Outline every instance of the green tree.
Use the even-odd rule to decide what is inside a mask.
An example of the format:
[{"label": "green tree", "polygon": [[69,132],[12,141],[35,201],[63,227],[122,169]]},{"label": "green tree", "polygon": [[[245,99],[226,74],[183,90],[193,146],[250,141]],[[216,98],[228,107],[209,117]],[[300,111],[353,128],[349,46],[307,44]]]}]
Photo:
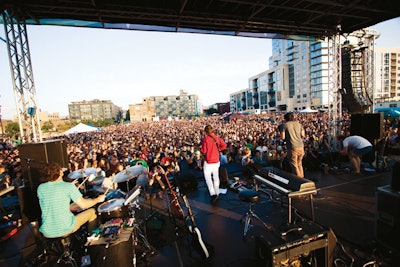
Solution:
[{"label": "green tree", "polygon": [[218,113],[218,110],[214,108],[210,108],[207,110],[207,114],[210,115],[215,114],[213,113]]},{"label": "green tree", "polygon": [[51,121],[47,121],[43,123],[41,129],[43,130],[41,131],[47,132],[53,129],[54,129],[54,125]]},{"label": "green tree", "polygon": [[7,124],[5,128],[6,134],[8,137],[12,137],[16,135],[19,135],[20,130],[19,125],[17,122],[11,122]]},{"label": "green tree", "polygon": [[130,113],[129,108],[126,112],[125,119],[125,121],[130,121]]},{"label": "green tree", "polygon": [[57,126],[57,131],[60,132],[64,132],[72,127],[71,123],[67,122],[64,123]]}]

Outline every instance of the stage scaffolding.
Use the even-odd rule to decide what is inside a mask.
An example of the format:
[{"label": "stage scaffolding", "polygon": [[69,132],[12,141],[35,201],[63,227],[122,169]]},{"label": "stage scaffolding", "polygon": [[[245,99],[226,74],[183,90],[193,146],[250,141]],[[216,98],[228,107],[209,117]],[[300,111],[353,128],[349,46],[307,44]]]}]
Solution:
[{"label": "stage scaffolding", "polygon": [[42,138],[35,86],[31,61],[26,25],[24,21],[20,22],[5,12],[2,12],[2,16],[5,33],[5,39],[7,46],[11,74],[19,124],[21,139],[22,143],[31,142],[41,142]]}]

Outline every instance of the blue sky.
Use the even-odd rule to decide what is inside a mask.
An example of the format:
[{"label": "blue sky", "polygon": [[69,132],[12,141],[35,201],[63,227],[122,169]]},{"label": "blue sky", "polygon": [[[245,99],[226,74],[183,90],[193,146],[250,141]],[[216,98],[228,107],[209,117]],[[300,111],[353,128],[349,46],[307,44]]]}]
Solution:
[{"label": "blue sky", "polygon": [[[58,112],[62,115],[68,115],[68,104],[74,101],[90,100],[94,99],[109,100],[126,110],[129,104],[141,103],[143,97],[158,95],[178,95],[181,88],[192,94],[198,94],[204,105],[229,101],[229,94],[247,87],[248,78],[268,69],[268,59],[271,54],[271,40],[265,39],[209,35],[118,30],[93,29],[52,26],[28,26],[28,34],[38,107],[51,113]],[[8,57],[5,43],[0,42],[0,100],[2,119],[12,119],[16,110]],[[371,27],[382,34],[376,42],[376,47],[400,47],[400,17]],[[4,32],[0,32],[0,36],[4,39]]]}]

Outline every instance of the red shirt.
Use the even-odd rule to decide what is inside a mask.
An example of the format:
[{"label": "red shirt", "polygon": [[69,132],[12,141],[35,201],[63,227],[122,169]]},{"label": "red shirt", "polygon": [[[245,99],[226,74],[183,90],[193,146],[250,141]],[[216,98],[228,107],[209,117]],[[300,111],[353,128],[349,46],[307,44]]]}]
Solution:
[{"label": "red shirt", "polygon": [[[206,162],[210,164],[214,163],[218,163],[220,160],[220,153],[219,151],[225,150],[227,146],[225,142],[219,137],[212,133],[209,135],[204,136],[201,143],[201,147],[200,151],[204,156]],[[218,143],[218,148],[217,146]]]}]

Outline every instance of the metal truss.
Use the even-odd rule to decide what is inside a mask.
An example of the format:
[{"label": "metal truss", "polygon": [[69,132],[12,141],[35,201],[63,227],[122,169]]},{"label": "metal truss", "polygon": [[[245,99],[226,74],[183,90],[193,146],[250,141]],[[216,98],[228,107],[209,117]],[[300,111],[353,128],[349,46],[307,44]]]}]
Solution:
[{"label": "metal truss", "polygon": [[342,113],[342,102],[340,90],[342,86],[341,83],[341,48],[340,35],[336,34],[328,37],[328,118],[329,134],[331,138],[330,141],[332,141],[332,138],[338,136],[340,132]]},{"label": "metal truss", "polygon": [[2,15],[8,52],[10,69],[12,77],[12,81],[16,105],[21,138],[22,142],[42,142],[42,137],[36,98],[36,92],[34,83],[33,74],[25,22],[16,21],[13,17],[9,16],[6,12],[2,12]]}]

